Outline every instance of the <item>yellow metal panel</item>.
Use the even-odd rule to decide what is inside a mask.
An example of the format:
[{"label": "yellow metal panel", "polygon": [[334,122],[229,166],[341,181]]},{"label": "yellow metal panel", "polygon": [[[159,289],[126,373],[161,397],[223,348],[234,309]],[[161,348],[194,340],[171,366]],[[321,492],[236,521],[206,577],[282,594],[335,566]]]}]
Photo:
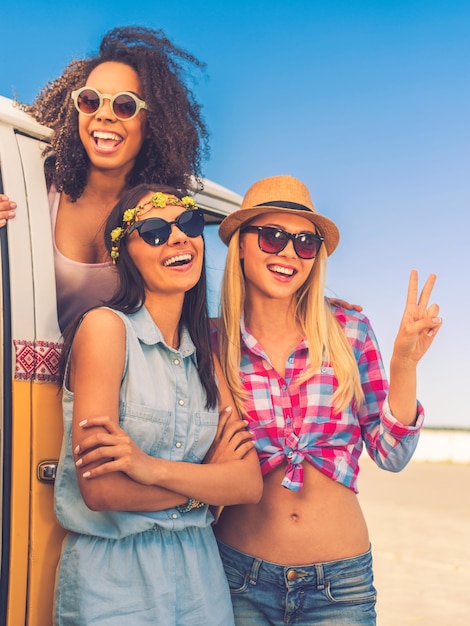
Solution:
[{"label": "yellow metal panel", "polygon": [[29,513],[30,509],[29,495],[30,491],[30,454],[31,432],[30,425],[31,385],[29,381],[14,381],[12,407],[13,413],[12,436],[12,476],[11,499],[11,526],[10,561],[8,607],[8,626],[18,626],[25,623],[25,606],[24,601],[27,589]]},{"label": "yellow metal panel", "polygon": [[52,622],[53,593],[56,568],[64,532],[55,519],[53,507],[53,485],[40,482],[37,477],[37,468],[40,462],[59,459],[63,430],[61,403],[61,396],[58,392],[58,386],[53,383],[42,383],[35,382],[32,386],[31,505],[30,540],[30,560],[28,598],[28,626],[49,626]]},{"label": "yellow metal panel", "polygon": [[[56,384],[24,381],[13,381],[13,461],[11,552],[9,596],[8,626],[50,626],[52,622],[52,611],[55,574],[64,532],[55,519],[53,508],[53,485],[40,482],[37,477],[37,466],[43,460],[58,460],[63,431],[60,395]],[[27,616],[24,600],[27,596]]]}]

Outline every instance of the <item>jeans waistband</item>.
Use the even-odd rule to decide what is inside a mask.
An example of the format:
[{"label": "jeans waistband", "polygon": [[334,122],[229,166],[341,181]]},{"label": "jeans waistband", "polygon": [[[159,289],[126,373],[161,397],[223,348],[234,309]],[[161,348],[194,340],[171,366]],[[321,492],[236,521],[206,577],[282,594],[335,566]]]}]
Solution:
[{"label": "jeans waistband", "polygon": [[366,553],[356,556],[338,560],[301,565],[282,565],[263,560],[247,554],[218,541],[219,549],[224,565],[232,563],[238,568],[246,572],[249,583],[256,584],[259,578],[274,583],[291,586],[302,584],[314,584],[319,590],[323,587],[325,580],[332,579],[353,571],[359,573],[372,568],[372,557],[370,548]]}]

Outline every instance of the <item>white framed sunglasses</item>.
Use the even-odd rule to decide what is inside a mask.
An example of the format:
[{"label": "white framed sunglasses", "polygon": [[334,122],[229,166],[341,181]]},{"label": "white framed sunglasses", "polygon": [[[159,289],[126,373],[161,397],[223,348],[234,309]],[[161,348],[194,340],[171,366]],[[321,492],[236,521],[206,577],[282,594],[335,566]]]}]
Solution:
[{"label": "white framed sunglasses", "polygon": [[96,89],[92,87],[85,86],[72,92],[71,96],[75,106],[79,113],[88,116],[95,115],[102,107],[105,99],[109,99],[111,108],[115,117],[123,122],[131,119],[137,115],[141,109],[149,109],[146,103],[133,93],[128,91],[119,92],[113,95],[109,94],[103,94]]}]

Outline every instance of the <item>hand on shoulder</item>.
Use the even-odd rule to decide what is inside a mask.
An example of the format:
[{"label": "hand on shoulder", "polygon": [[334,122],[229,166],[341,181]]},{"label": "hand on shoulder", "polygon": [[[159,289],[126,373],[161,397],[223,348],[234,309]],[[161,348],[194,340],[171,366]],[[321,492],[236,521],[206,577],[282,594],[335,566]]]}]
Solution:
[{"label": "hand on shoulder", "polygon": [[326,299],[329,304],[349,310],[353,310],[359,312],[363,311],[362,310],[362,306],[356,304],[352,304],[347,301],[341,299],[335,298],[326,298]]}]

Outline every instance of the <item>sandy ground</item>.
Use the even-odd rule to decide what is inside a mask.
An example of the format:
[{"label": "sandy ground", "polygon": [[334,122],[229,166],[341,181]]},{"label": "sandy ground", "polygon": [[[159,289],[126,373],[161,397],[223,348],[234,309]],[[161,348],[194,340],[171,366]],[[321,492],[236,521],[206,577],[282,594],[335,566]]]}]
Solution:
[{"label": "sandy ground", "polygon": [[375,581],[378,592],[378,626],[468,626],[470,622],[470,464],[434,463],[412,461],[401,473],[395,474],[378,469],[368,458],[362,457],[359,481],[359,498],[368,523],[374,558]]}]

